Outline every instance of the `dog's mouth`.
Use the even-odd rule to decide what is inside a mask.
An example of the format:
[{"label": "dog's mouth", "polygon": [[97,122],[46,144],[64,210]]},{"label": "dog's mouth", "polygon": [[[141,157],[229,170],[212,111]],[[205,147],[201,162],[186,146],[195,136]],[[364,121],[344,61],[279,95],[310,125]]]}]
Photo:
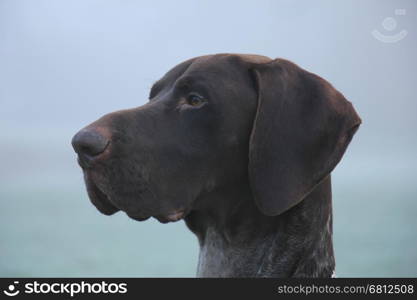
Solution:
[{"label": "dog's mouth", "polygon": [[182,219],[187,215],[187,211],[183,209],[181,210],[177,210],[172,212],[165,215],[162,215],[154,216],[159,222],[163,223],[174,222],[178,221]]},{"label": "dog's mouth", "polygon": [[112,215],[120,211],[124,211],[128,217],[137,221],[144,221],[152,217],[153,217],[162,223],[174,222],[178,221],[182,219],[188,214],[188,210],[184,209],[180,209],[174,210],[164,214],[148,214],[133,212],[128,211],[118,207],[104,191],[100,189],[99,185],[95,183],[91,175],[88,171],[84,170],[84,177],[88,195],[90,200],[95,207],[102,213],[106,215]]},{"label": "dog's mouth", "polygon": [[115,206],[110,200],[108,196],[102,191],[101,191],[91,178],[91,175],[84,171],[84,178],[87,190],[88,195],[90,199],[90,200],[97,209],[102,213],[106,215],[112,215],[117,212],[121,210]]}]

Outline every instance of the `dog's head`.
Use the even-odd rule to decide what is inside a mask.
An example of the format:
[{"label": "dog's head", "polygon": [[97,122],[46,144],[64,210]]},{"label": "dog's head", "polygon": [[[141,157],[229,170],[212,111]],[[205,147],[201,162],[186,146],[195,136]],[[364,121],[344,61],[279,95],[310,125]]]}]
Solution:
[{"label": "dog's head", "polygon": [[137,220],[144,220],[152,216],[163,222],[179,220],[192,210],[196,200],[206,193],[229,186],[248,178],[256,202],[261,211],[268,215],[280,214],[299,202],[332,171],[341,158],[350,140],[360,123],[360,119],[349,102],[326,81],[285,60],[273,60],[262,56],[222,54],[195,58],[184,62],[175,67],[153,85],[148,104],[132,109],[117,111],[104,116],[75,134],[72,142],[83,170],[89,196],[94,205],[104,214],[112,214],[120,210]]}]

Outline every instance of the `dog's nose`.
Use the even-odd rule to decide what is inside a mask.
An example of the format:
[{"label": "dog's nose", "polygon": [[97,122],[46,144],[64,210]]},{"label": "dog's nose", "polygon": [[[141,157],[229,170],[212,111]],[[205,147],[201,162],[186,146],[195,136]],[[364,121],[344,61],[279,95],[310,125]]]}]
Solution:
[{"label": "dog's nose", "polygon": [[72,145],[75,151],[79,156],[81,160],[89,161],[100,154],[104,152],[109,143],[109,139],[104,136],[97,131],[93,129],[82,129],[73,137],[72,141]]}]

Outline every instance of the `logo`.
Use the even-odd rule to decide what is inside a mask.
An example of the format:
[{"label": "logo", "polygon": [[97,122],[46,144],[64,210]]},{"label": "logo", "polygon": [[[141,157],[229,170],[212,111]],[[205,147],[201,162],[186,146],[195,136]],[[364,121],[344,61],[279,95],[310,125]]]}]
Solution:
[{"label": "logo", "polygon": [[[374,37],[375,38],[380,41],[386,43],[395,43],[403,39],[407,36],[408,32],[406,30],[402,30],[395,34],[384,34],[379,31],[375,29],[371,32]],[[387,17],[381,23],[386,32],[389,33],[396,29],[397,27],[397,20],[392,17]],[[405,9],[396,9],[395,11],[395,15],[399,16],[403,16],[407,13]]]},{"label": "logo", "polygon": [[83,281],[79,282],[40,282],[36,280],[31,282],[21,283],[22,287],[19,289],[16,288],[20,281],[15,281],[11,284],[3,291],[5,295],[13,297],[19,294],[68,294],[71,298],[78,294],[126,294],[128,290],[127,287],[127,283],[115,283],[103,281],[97,282],[87,282]]},{"label": "logo", "polygon": [[16,290],[16,285],[20,282],[18,281],[14,281],[14,283],[9,285],[7,290],[2,291],[8,296],[14,296],[18,295],[20,291],[18,290]]}]

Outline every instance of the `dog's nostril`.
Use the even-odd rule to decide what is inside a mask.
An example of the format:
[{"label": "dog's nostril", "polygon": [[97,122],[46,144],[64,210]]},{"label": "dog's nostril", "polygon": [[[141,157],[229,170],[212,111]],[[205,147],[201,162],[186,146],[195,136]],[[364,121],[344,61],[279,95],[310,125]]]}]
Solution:
[{"label": "dog's nostril", "polygon": [[106,148],[109,143],[109,140],[101,134],[93,129],[82,129],[73,137],[72,141],[72,145],[75,151],[81,156],[86,156],[93,157],[98,155],[102,153]]}]

